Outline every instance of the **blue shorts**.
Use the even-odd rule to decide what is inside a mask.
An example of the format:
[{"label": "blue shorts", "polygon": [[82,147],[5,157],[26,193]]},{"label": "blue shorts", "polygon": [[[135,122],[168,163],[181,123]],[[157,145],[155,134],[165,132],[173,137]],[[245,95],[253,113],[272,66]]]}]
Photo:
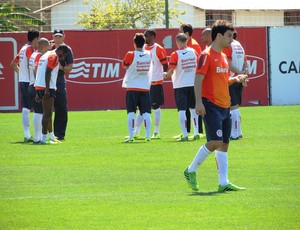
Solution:
[{"label": "blue shorts", "polygon": [[150,92],[128,90],[126,93],[126,103],[127,113],[133,112],[136,113],[136,110],[138,106],[141,115],[145,113],[151,113],[151,107]]},{"label": "blue shorts", "polygon": [[21,104],[22,108],[26,108],[30,110],[31,110],[32,106],[32,103],[29,91],[29,82],[20,82],[21,96]]},{"label": "blue shorts", "polygon": [[186,110],[190,108],[194,109],[195,107],[195,98],[194,87],[192,86],[193,87],[188,87],[178,88],[174,89],[174,92],[176,104],[178,111],[181,110]]},{"label": "blue shorts", "polygon": [[206,114],[203,118],[204,124],[205,124],[206,136],[208,142],[214,140],[222,140],[224,144],[225,143],[229,143],[231,131],[231,121],[230,108],[222,108],[216,105],[207,99],[206,98],[202,98],[203,104],[205,108],[206,112]]}]

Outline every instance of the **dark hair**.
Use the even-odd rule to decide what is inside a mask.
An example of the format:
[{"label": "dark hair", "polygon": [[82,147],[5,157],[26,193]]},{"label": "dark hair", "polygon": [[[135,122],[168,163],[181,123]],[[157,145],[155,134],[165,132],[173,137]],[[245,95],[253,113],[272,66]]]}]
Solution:
[{"label": "dark hair", "polygon": [[137,48],[143,48],[143,47],[145,43],[145,38],[144,34],[140,33],[136,33],[134,37],[134,43],[136,44]]},{"label": "dark hair", "polygon": [[233,39],[235,39],[236,41],[237,37],[237,31],[235,30],[233,34]]},{"label": "dark hair", "polygon": [[189,24],[182,24],[181,26],[183,33],[184,33],[188,32],[189,36],[192,36],[193,32],[193,27]]},{"label": "dark hair", "polygon": [[144,34],[145,36],[147,32],[150,36],[154,36],[155,39],[156,37],[156,31],[153,29],[149,29],[145,31]]},{"label": "dark hair", "polygon": [[224,35],[226,31],[231,30],[229,31],[234,31],[234,29],[233,24],[228,22],[229,21],[223,20],[219,20],[215,21],[212,27],[212,41],[214,41],[218,33],[222,34],[223,35]]},{"label": "dark hair", "polygon": [[39,31],[35,29],[29,29],[27,35],[27,39],[30,43],[31,42],[36,38],[39,38]]},{"label": "dark hair", "polygon": [[68,53],[69,49],[67,45],[63,44],[61,44],[61,46],[60,44],[56,50],[57,51],[62,51],[64,53]]}]

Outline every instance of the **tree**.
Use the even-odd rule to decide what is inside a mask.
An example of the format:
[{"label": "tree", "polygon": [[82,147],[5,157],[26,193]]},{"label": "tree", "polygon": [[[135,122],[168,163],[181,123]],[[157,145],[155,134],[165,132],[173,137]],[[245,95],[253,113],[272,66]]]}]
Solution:
[{"label": "tree", "polygon": [[[87,12],[79,13],[78,18],[77,25],[83,26],[88,29],[113,29],[120,28],[125,29],[148,28],[152,25],[159,23],[166,24],[165,19],[165,1],[159,0],[93,0],[91,7],[91,13]],[[174,9],[169,9],[169,19],[175,19],[180,15],[185,14],[185,12]],[[85,0],[84,3],[89,4],[89,0]]]},{"label": "tree", "polygon": [[30,16],[25,13],[30,12],[30,9],[26,7],[19,7],[14,5],[14,1],[10,1],[6,3],[0,3],[0,32],[18,31],[19,29],[15,22],[17,21],[21,21],[26,23],[27,24],[36,26],[45,25],[45,22],[42,21],[37,18]]}]

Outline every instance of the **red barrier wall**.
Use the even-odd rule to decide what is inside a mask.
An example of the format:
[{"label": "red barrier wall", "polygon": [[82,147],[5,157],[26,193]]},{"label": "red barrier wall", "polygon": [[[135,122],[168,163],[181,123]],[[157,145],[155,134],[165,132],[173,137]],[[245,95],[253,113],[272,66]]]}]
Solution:
[{"label": "red barrier wall", "polygon": [[[65,31],[66,36],[65,41],[73,50],[75,60],[73,70],[67,77],[67,85],[69,108],[71,110],[125,109],[125,90],[121,88],[122,81],[125,71],[121,66],[121,62],[128,50],[133,50],[133,37],[136,32],[144,32],[140,30],[110,30],[108,31]],[[249,86],[245,88],[243,96],[243,105],[268,105],[267,56],[267,45],[266,28],[238,28],[238,39],[244,47],[249,61],[250,79]],[[14,55],[26,42],[26,33],[2,33],[0,39],[0,50],[3,51],[0,58],[0,110],[15,110],[20,107],[18,103],[18,95],[15,89],[16,81],[14,74],[9,65]],[[165,47],[169,56],[175,49],[175,37],[179,29],[159,29],[157,32],[157,42]],[[173,94],[172,83],[168,81],[164,83],[165,97],[165,107],[170,108],[176,107]],[[193,36],[204,49],[204,47],[200,40],[202,29],[195,29]],[[52,40],[52,33],[42,33],[41,36]]]}]

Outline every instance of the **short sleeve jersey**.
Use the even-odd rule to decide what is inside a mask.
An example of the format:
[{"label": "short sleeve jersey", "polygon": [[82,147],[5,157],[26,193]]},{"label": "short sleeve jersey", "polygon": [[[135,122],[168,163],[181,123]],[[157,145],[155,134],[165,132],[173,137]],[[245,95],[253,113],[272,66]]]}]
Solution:
[{"label": "short sleeve jersey", "polygon": [[46,85],[46,72],[47,68],[50,68],[52,70],[51,73],[49,88],[52,89],[56,89],[56,82],[58,73],[59,65],[58,57],[55,51],[49,51],[42,55],[39,61],[38,66],[36,77],[35,85],[36,89],[45,89]]},{"label": "short sleeve jersey", "polygon": [[230,106],[229,83],[229,74],[230,76],[229,66],[226,55],[223,53],[219,53],[215,51],[210,47],[203,51],[200,57],[196,73],[204,75],[204,78],[202,84],[202,96],[218,106],[224,108],[229,108]]},{"label": "short sleeve jersey", "polygon": [[151,56],[152,64],[150,71],[150,78],[151,82],[154,82],[161,81],[162,84],[163,78],[163,65],[168,63],[166,50],[161,46],[158,44],[156,43],[152,46],[148,46],[146,43],[145,48],[145,50],[150,51]]},{"label": "short sleeve jersey", "polygon": [[189,87],[194,86],[194,82],[197,63],[197,57],[195,52],[194,49],[189,48],[185,48],[185,49],[178,50],[172,53],[170,59],[169,65],[169,69],[174,69],[174,72],[172,76],[172,80],[173,86],[174,89],[178,88]]},{"label": "short sleeve jersey", "polygon": [[35,81],[35,79],[34,68],[38,66],[38,61],[39,63],[40,57],[43,55],[40,52],[36,51],[31,55],[31,56],[29,60],[29,67],[30,79],[30,83],[34,83]]},{"label": "short sleeve jersey", "polygon": [[199,57],[202,51],[201,47],[200,46],[196,40],[192,38],[187,42],[187,47],[193,48],[195,50],[197,57]]},{"label": "short sleeve jersey", "polygon": [[14,59],[14,63],[15,62],[19,64],[19,82],[30,82],[29,65],[29,60],[31,56],[34,51],[34,49],[31,45],[27,44],[25,44],[21,49],[18,54]]},{"label": "short sleeve jersey", "polygon": [[[234,67],[241,71],[243,70],[244,62],[247,61],[246,55],[244,50],[242,46],[238,41],[234,40],[233,41],[230,47],[226,48],[225,48],[221,51],[226,54],[228,59]],[[236,74],[232,72],[231,71],[231,76],[233,76]]]},{"label": "short sleeve jersey", "polygon": [[123,88],[127,88],[127,90],[144,91],[149,91],[150,89],[150,68],[152,64],[151,60],[151,56],[149,52],[147,51],[131,51],[127,52],[124,59],[123,58],[122,66],[127,68],[123,81],[122,86]]}]

